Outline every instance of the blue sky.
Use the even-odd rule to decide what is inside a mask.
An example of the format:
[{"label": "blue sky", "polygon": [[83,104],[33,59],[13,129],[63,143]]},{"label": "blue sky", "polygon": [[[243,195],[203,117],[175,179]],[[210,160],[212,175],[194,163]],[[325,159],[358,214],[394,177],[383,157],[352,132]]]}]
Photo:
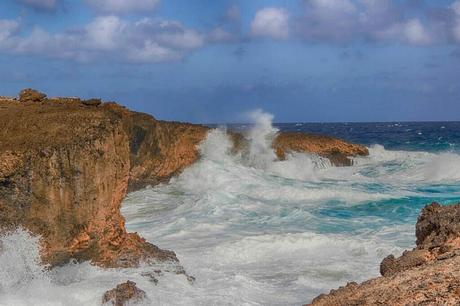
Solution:
[{"label": "blue sky", "polygon": [[258,107],[274,114],[276,122],[344,121],[460,120],[460,1],[376,0],[168,0],[2,0],[0,8],[0,95],[16,95],[19,90],[26,87],[38,88],[51,96],[101,97],[105,100],[114,100],[133,109],[149,113],[160,119],[200,122],[237,122],[242,120],[241,114]]}]

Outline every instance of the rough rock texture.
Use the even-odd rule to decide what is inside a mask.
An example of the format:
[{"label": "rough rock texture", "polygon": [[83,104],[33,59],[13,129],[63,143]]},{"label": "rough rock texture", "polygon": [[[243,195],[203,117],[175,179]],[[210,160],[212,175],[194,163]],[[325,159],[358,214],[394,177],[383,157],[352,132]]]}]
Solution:
[{"label": "rough rock texture", "polygon": [[131,281],[127,281],[126,283],[119,284],[113,289],[108,291],[103,295],[102,302],[104,305],[123,306],[129,305],[129,304],[142,302],[146,297],[146,292],[136,287],[136,283]]},{"label": "rough rock texture", "polygon": [[277,155],[280,159],[284,159],[289,151],[300,152],[304,152],[313,153],[329,159],[331,163],[337,166],[348,166],[352,164],[350,157],[361,156],[367,156],[369,153],[367,148],[361,145],[349,143],[339,139],[331,137],[318,135],[294,132],[282,133],[277,136],[274,141],[273,146]]},{"label": "rough rock texture", "polygon": [[0,114],[0,226],[6,229],[22,225],[33,233],[42,235],[42,257],[44,262],[56,265],[67,262],[71,258],[91,261],[102,266],[112,267],[137,265],[142,260],[166,260],[177,261],[174,253],[162,250],[149,243],[134,233],[127,233],[124,226],[124,219],[120,213],[120,205],[127,191],[130,169],[130,125],[129,112],[118,106],[106,105],[97,108],[84,106],[80,103],[61,103],[45,101],[41,103],[5,101],[1,103]]},{"label": "rough rock texture", "polygon": [[[78,98],[48,98],[42,93],[29,89],[21,91],[19,100],[9,99],[0,99],[0,231],[21,226],[42,237],[42,258],[45,263],[59,265],[73,258],[81,261],[88,260],[105,267],[124,267],[137,265],[142,261],[156,260],[178,262],[174,252],[162,250],[144,240],[135,233],[127,233],[124,226],[124,219],[120,213],[120,205],[128,190],[135,190],[167,180],[194,162],[199,158],[198,144],[206,137],[208,127],[184,123],[159,121],[148,115],[130,111],[114,103],[103,103],[98,99],[82,100]],[[279,135],[275,143],[278,155],[283,159],[287,151],[298,151],[315,153],[338,160],[366,153],[365,148],[332,138],[288,133]],[[235,142],[235,151],[244,141],[242,135],[230,134]]]},{"label": "rough rock texture", "polygon": [[358,284],[353,282],[336,290],[331,290],[329,294],[323,294],[314,299],[310,305],[424,305],[460,305],[460,204],[448,206],[442,206],[437,203],[432,203],[423,209],[416,225],[417,246],[411,251],[406,251],[399,259],[391,255],[382,261],[380,269],[383,276]]},{"label": "rough rock texture", "polygon": [[179,173],[185,168],[189,166],[199,158],[198,145],[205,138],[209,128],[200,125],[196,125],[174,122],[157,121],[147,114],[139,113],[131,113],[131,121],[132,127],[130,137],[131,137],[130,150],[132,164],[130,174],[129,190],[136,190],[149,185],[154,185],[167,180],[172,176]]},{"label": "rough rock texture", "polygon": [[45,100],[46,96],[46,94],[40,92],[29,88],[30,89],[25,89],[20,92],[19,95],[19,101],[22,102],[41,102]]}]

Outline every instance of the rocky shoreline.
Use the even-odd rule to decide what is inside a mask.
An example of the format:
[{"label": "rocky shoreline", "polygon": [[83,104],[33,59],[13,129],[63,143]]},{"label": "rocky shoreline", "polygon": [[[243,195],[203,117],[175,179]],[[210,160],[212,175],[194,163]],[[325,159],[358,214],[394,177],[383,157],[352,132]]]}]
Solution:
[{"label": "rocky shoreline", "polygon": [[[135,267],[142,263],[168,262],[175,266],[176,273],[186,274],[173,251],[163,250],[145,240],[136,233],[128,233],[125,228],[125,221],[120,212],[121,203],[127,192],[163,182],[176,175],[199,158],[198,144],[204,140],[209,130],[206,126],[185,123],[160,121],[147,114],[133,112],[113,102],[105,103],[98,99],[83,100],[78,98],[48,98],[45,94],[27,88],[21,92],[18,98],[0,97],[0,231],[7,231],[21,227],[41,237],[41,255],[43,263],[51,267],[65,264],[71,260],[84,261],[106,268]],[[350,157],[369,154],[365,147],[329,137],[294,133],[280,134],[275,138],[274,149],[281,160],[290,151],[313,153],[328,158],[336,165],[347,165],[351,163]],[[242,134],[231,133],[236,153],[245,149],[245,138]]]},{"label": "rocky shoreline", "polygon": [[[200,158],[198,146],[205,138],[209,130],[207,126],[184,123],[160,121],[147,114],[133,112],[113,102],[104,103],[98,99],[82,100],[78,98],[47,98],[45,94],[30,90],[23,90],[18,98],[0,97],[0,232],[5,232],[21,227],[41,237],[41,258],[50,268],[65,264],[71,260],[84,261],[106,268],[136,267],[142,263],[169,263],[169,271],[184,275],[193,283],[193,277],[187,275],[173,251],[163,250],[145,240],[136,233],[127,233],[120,209],[121,203],[128,192],[167,181]],[[396,259],[392,254],[383,260],[380,267],[382,276],[359,284],[353,282],[315,298],[309,305],[458,305],[460,296],[460,204],[445,206],[434,203],[422,209],[416,227],[417,246]],[[298,133],[279,133],[273,141],[273,147],[279,160],[285,159],[289,152],[302,152],[315,154],[329,159],[335,166],[346,166],[352,163],[352,157],[368,155],[368,151],[364,146],[353,144],[331,137]],[[129,280],[106,292],[101,301],[123,306],[129,301],[149,298]],[[230,132],[235,154],[247,149],[247,139],[241,134]],[[162,274],[155,270],[151,275]]]},{"label": "rocky shoreline", "polygon": [[391,254],[381,262],[380,269],[382,276],[359,284],[351,282],[345,286],[335,290],[331,290],[328,294],[322,294],[314,299],[311,303],[305,305],[318,306],[373,305],[459,305],[460,300],[460,204],[445,206],[433,202],[422,210],[416,225],[416,247],[412,250],[406,251],[397,259]]}]

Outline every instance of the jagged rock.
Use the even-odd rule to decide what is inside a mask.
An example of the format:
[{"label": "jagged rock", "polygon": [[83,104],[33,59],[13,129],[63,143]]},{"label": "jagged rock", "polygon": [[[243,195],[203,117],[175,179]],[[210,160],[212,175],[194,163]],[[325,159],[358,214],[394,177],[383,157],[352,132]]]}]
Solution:
[{"label": "jagged rock", "polygon": [[146,299],[146,292],[136,287],[136,283],[131,281],[127,281],[126,283],[119,284],[113,289],[108,291],[103,295],[102,302],[104,305],[123,306],[134,303],[138,303]]},{"label": "jagged rock", "polygon": [[442,206],[437,203],[432,203],[424,208],[420,214],[416,227],[417,247],[410,251],[406,251],[397,259],[392,254],[383,260],[380,267],[382,277],[369,280],[357,285],[356,283],[342,287],[337,290],[331,290],[329,294],[322,294],[314,299],[309,305],[319,306],[326,305],[339,305],[343,306],[350,305],[458,305],[460,300],[460,232],[458,227],[460,220],[460,204],[446,206]]},{"label": "jagged rock", "polygon": [[394,255],[390,255],[383,259],[380,265],[380,272],[382,276],[390,276],[402,271],[426,264],[432,257],[430,253],[426,250],[414,250],[412,251],[405,251],[401,257],[395,259]]},{"label": "jagged rock", "polygon": [[41,102],[45,100],[46,98],[46,94],[39,92],[39,91],[28,88],[23,90],[19,93],[19,101],[24,103],[31,102]]},{"label": "jagged rock", "polygon": [[437,203],[433,203],[425,207],[420,214],[416,227],[416,235],[417,239],[416,243],[418,249],[430,249],[444,247],[441,251],[460,247],[460,204],[448,206],[442,206]]},{"label": "jagged rock", "polygon": [[279,133],[274,141],[273,146],[279,159],[285,159],[287,153],[291,151],[313,153],[329,159],[331,163],[337,166],[348,166],[352,165],[352,161],[349,157],[366,156],[369,154],[367,147],[357,144],[353,144],[336,138],[325,136],[295,132]]}]

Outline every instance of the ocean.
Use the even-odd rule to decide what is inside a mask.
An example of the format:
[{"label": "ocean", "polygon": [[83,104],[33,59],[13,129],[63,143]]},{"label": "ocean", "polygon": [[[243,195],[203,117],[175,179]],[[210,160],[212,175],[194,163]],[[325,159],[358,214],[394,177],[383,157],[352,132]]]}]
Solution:
[{"label": "ocean", "polygon": [[[141,274],[152,270],[151,266],[132,269],[101,269],[85,263],[72,263],[47,272],[38,263],[38,240],[21,230],[1,238],[4,251],[0,256],[0,305],[99,305],[104,292],[129,279],[145,290],[149,298],[145,305],[301,305],[318,295],[351,281],[362,281],[379,275],[379,262],[389,254],[398,254],[415,246],[415,224],[421,208],[432,201],[448,204],[460,201],[460,122],[328,123],[294,123],[272,124],[270,114],[257,113],[254,124],[216,126],[200,146],[202,158],[168,183],[148,188],[129,194],[123,204],[122,213],[126,217],[128,231],[135,231],[159,247],[175,251],[185,270],[197,279],[191,285],[184,276],[165,272],[158,279],[157,285]],[[334,167],[327,160],[306,154],[293,153],[284,161],[275,161],[270,140],[277,131],[294,131],[320,133],[367,145],[370,156],[354,158],[352,167]],[[251,141],[251,153],[244,157],[230,155],[231,143],[225,133],[225,129],[245,131]]]}]

